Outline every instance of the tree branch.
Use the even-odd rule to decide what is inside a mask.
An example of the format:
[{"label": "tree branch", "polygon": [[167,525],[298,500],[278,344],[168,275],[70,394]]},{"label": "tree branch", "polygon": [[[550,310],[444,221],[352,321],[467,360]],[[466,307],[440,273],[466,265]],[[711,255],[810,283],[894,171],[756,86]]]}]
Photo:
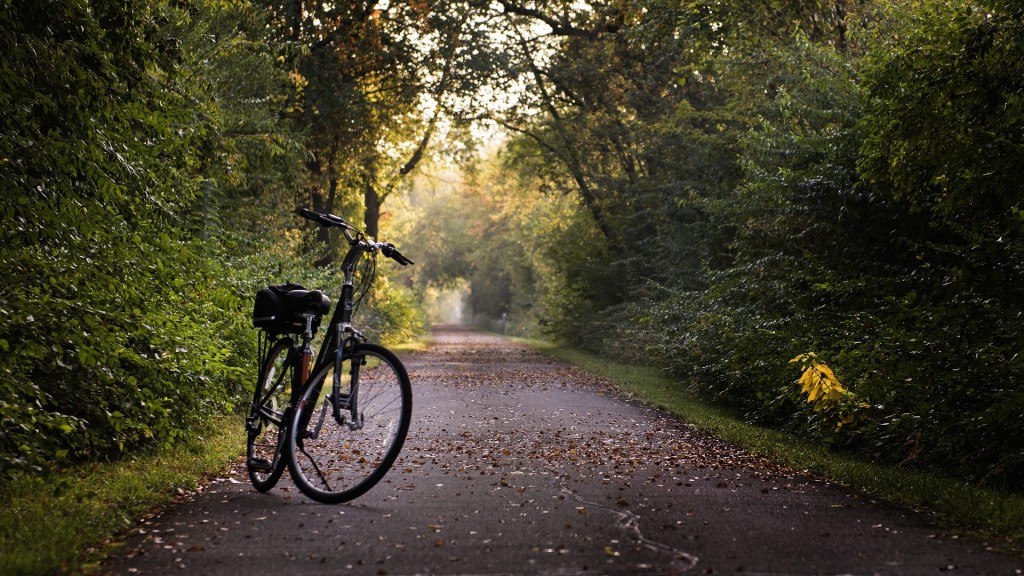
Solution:
[{"label": "tree branch", "polygon": [[449,37],[447,48],[445,52],[445,62],[440,79],[438,83],[435,97],[437,105],[421,140],[410,158],[399,171],[400,176],[404,176],[411,172],[421,160],[435,129],[442,110],[442,100],[448,89],[457,43],[458,27]]},{"label": "tree branch", "polygon": [[592,29],[579,28],[570,23],[559,20],[539,10],[522,6],[507,0],[497,0],[506,13],[532,18],[547,24],[552,30],[552,35],[561,36],[593,38],[606,33],[617,33],[622,26],[618,23],[608,23]]}]

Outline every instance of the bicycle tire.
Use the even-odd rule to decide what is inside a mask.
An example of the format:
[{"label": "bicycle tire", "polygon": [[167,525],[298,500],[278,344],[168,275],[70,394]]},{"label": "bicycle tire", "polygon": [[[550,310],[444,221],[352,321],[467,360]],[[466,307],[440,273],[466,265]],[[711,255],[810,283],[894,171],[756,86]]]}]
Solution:
[{"label": "bicycle tire", "polygon": [[[320,369],[310,380],[295,408],[289,428],[286,449],[289,469],[294,483],[306,496],[321,503],[334,504],[349,501],[362,495],[379,482],[395,462],[407,436],[412,416],[412,390],[407,372],[398,357],[384,347],[372,344],[358,344],[343,361],[342,396],[339,407],[344,419],[340,422],[333,414],[333,363]],[[357,406],[361,427],[353,430],[348,403],[352,392],[353,366],[358,367],[357,386]]]},{"label": "bicycle tire", "polygon": [[287,422],[286,410],[289,403],[289,391],[294,368],[290,362],[290,352],[294,344],[291,338],[283,337],[273,344],[262,364],[246,422],[247,434],[247,455],[246,464],[251,483],[258,491],[267,492],[278,483],[286,466],[286,460],[281,453],[285,439],[283,427]]}]

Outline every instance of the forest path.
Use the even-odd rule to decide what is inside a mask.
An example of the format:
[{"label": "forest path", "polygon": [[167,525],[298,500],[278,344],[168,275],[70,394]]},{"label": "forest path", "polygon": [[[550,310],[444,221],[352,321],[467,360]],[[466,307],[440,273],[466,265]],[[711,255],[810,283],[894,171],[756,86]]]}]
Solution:
[{"label": "forest path", "polygon": [[627,399],[601,380],[500,337],[441,326],[428,350],[403,355],[414,385],[414,420],[403,454],[384,481],[357,501],[336,507],[313,503],[298,492],[286,477],[267,495],[251,488],[242,467],[142,523],[122,554],[106,562],[102,572],[112,574],[421,574],[757,574],[1022,574],[1024,559],[991,551],[982,543],[935,528],[921,515],[869,501],[866,497],[790,471],[718,441],[665,414]]}]

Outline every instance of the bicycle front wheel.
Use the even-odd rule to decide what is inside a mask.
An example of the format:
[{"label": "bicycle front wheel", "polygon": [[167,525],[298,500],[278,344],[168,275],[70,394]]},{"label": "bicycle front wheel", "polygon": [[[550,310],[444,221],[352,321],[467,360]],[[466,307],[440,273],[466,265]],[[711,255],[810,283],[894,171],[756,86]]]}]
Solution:
[{"label": "bicycle front wheel", "polygon": [[313,375],[296,406],[288,432],[287,451],[289,468],[294,482],[302,492],[312,499],[324,503],[341,503],[359,497],[379,482],[395,462],[407,435],[412,415],[412,390],[407,372],[397,356],[383,347],[371,344],[358,344],[342,362],[338,391],[334,389],[334,364],[328,365]]},{"label": "bicycle front wheel", "polygon": [[291,338],[282,338],[273,345],[263,360],[246,423],[247,435],[247,469],[252,485],[261,492],[269,491],[276,485],[287,463],[282,451],[285,439],[282,427],[285,423],[285,411],[289,400],[288,396],[293,372],[290,355],[293,344]]}]

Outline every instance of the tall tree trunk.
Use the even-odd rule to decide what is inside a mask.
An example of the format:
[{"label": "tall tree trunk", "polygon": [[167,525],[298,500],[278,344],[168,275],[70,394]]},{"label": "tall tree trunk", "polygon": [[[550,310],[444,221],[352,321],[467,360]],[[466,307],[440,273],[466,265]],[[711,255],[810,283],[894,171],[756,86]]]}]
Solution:
[{"label": "tall tree trunk", "polygon": [[[309,187],[309,194],[313,211],[321,213],[328,213],[333,210],[338,186],[338,181],[336,177],[331,177],[324,188],[322,164],[318,157],[305,163],[312,177],[312,182]],[[327,267],[334,261],[335,249],[335,243],[330,232],[330,228],[318,226],[316,230],[316,238],[319,243],[324,244],[326,248],[313,264],[317,267]]]},{"label": "tall tree trunk", "polygon": [[366,235],[371,238],[377,239],[379,228],[379,222],[382,200],[373,182],[373,179],[368,176],[365,181],[364,186],[364,230]]},{"label": "tall tree trunk", "polygon": [[846,4],[847,0],[837,0],[834,5],[834,9],[836,20],[836,50],[841,53],[846,53],[848,48],[847,31],[847,21],[848,10]]}]

